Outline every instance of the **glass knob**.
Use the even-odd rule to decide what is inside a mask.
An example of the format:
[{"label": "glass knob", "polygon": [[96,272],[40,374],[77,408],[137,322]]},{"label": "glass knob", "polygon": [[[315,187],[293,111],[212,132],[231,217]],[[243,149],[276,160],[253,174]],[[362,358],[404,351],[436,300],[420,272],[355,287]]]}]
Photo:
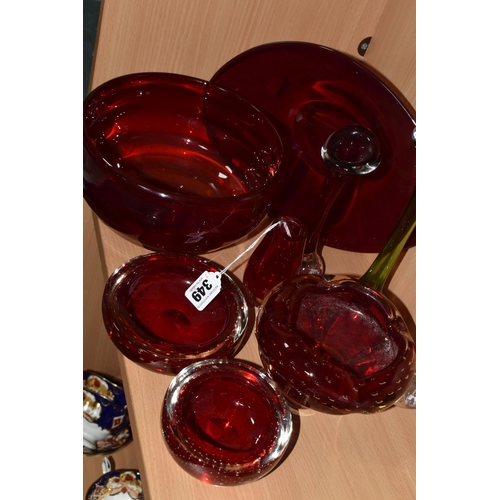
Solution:
[{"label": "glass knob", "polygon": [[379,148],[375,137],[373,133],[365,127],[358,125],[350,125],[341,128],[330,135],[321,149],[321,156],[326,165],[340,173],[363,175],[371,172],[379,166],[380,162]]}]

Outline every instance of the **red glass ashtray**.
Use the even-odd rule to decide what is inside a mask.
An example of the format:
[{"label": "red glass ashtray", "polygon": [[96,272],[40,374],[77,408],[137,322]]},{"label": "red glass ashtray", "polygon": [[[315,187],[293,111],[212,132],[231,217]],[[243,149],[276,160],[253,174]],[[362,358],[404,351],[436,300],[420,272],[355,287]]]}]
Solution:
[{"label": "red glass ashtray", "polygon": [[181,75],[164,73],[143,73],[122,76],[104,83],[89,94],[84,103],[84,198],[101,220],[130,239],[152,250],[189,253],[204,253],[230,245],[251,232],[265,217],[280,188],[287,171],[281,167],[282,147],[280,138],[270,121],[256,108],[241,97],[206,81]]},{"label": "red glass ashtray", "polygon": [[283,458],[291,439],[292,427],[292,415],[286,400],[271,379],[255,367],[237,360],[205,360],[191,365],[180,372],[171,383],[167,391],[162,410],[162,432],[169,451],[176,462],[188,473],[207,484],[223,486],[234,486],[258,480],[271,472]]},{"label": "red glass ashtray", "polygon": [[220,276],[221,290],[201,312],[184,296],[187,289],[205,272],[221,272],[220,266],[206,259],[190,255],[159,252],[135,257],[117,269],[107,281],[104,292],[102,306],[104,324],[111,339],[124,356],[147,369],[173,375],[193,362],[208,358],[228,358],[234,355],[242,344],[248,320],[248,307],[245,297],[234,280],[225,273]]},{"label": "red glass ashtray", "polygon": [[284,282],[268,294],[259,312],[256,333],[261,359],[269,374],[292,403],[299,408],[305,407],[318,411],[337,415],[357,413],[371,414],[390,408],[401,399],[412,382],[415,371],[416,346],[403,319],[394,306],[384,295],[356,279],[344,276],[300,275]]},{"label": "red glass ashtray", "polygon": [[[369,175],[358,177],[342,190],[329,213],[323,229],[322,242],[328,246],[354,252],[377,253],[381,250],[395,223],[414,191],[416,182],[416,155],[414,137],[416,124],[412,112],[381,78],[357,60],[330,48],[307,42],[273,42],[252,48],[240,54],[222,66],[211,79],[212,83],[234,91],[254,104],[271,120],[283,141],[285,167],[290,174],[289,183],[280,201],[273,206],[274,216],[292,216],[307,225],[309,216],[314,210],[327,170],[319,151],[333,132],[347,126],[359,125],[371,131],[379,143],[381,160],[377,170]],[[407,246],[415,246],[415,234],[407,241]]]}]

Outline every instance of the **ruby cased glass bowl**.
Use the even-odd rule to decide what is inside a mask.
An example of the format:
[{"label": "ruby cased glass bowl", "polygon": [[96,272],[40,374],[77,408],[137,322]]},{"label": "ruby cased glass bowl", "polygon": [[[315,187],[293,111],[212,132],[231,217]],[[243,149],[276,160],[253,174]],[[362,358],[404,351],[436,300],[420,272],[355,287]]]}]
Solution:
[{"label": "ruby cased glass bowl", "polygon": [[162,410],[162,425],[163,435],[169,451],[177,463],[187,472],[205,483],[223,486],[233,486],[254,481],[267,475],[282,460],[290,441],[292,430],[292,415],[286,400],[271,379],[259,370],[248,364],[237,360],[207,360],[191,365],[179,373],[170,384],[166,394]]},{"label": "ruby cased glass bowl", "polygon": [[164,73],[142,73],[118,77],[103,84],[90,93],[84,103],[84,198],[92,209],[105,223],[131,240],[153,250],[189,253],[202,253],[222,248],[235,242],[252,231],[265,217],[278,193],[285,175],[285,169],[281,168],[282,146],[280,138],[273,126],[259,110],[238,95],[205,81],[181,75]]},{"label": "ruby cased glass bowl", "polygon": [[206,259],[189,255],[158,252],[135,257],[117,269],[107,281],[103,295],[102,310],[104,323],[111,340],[124,356],[147,369],[172,375],[191,363],[207,358],[227,358],[233,356],[242,344],[248,320],[248,307],[245,297],[233,279],[225,273],[221,277],[221,290],[203,310],[199,311],[183,294],[204,271],[221,272],[220,266]]},{"label": "ruby cased glass bowl", "polygon": [[299,275],[278,285],[266,297],[259,311],[256,333],[261,359],[269,374],[292,403],[299,408],[305,407],[321,412],[340,415],[355,413],[371,414],[387,409],[398,401],[412,382],[415,371],[416,346],[401,315],[384,295],[357,279],[344,276]]}]

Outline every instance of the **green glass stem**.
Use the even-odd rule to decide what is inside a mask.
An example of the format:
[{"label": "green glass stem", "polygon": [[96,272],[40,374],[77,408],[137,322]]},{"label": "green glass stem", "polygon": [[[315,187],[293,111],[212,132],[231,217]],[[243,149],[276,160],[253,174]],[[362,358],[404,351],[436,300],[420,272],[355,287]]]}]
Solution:
[{"label": "green glass stem", "polygon": [[416,226],[416,191],[414,191],[412,196],[383,248],[375,260],[367,271],[360,279],[362,282],[380,292],[381,292],[387,279],[389,274],[400,255],[406,243]]}]

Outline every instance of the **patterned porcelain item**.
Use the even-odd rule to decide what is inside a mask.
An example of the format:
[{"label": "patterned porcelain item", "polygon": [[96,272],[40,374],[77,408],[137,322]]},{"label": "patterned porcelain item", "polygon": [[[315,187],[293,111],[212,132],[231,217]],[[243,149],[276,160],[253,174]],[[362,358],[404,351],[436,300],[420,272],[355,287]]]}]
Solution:
[{"label": "patterned porcelain item", "polygon": [[132,436],[123,387],[118,380],[95,372],[83,371],[83,454],[88,455],[94,455],[102,453],[109,453],[115,451],[131,441]]},{"label": "patterned porcelain item", "polygon": [[127,405],[123,386],[122,382],[114,377],[89,370],[83,370],[83,387],[89,391],[97,393],[123,407]]},{"label": "patterned porcelain item", "polygon": [[97,480],[89,489],[87,493],[86,500],[100,500],[110,498],[114,500],[144,500],[139,470],[129,470],[121,469],[106,473]]}]

